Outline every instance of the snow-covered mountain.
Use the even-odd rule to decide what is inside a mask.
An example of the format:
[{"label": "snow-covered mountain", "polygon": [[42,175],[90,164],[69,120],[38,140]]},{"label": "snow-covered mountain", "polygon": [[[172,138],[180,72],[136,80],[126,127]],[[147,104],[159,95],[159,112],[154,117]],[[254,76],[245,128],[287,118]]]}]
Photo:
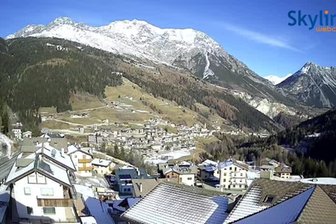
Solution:
[{"label": "snow-covered mountain", "polygon": [[[37,37],[55,37],[69,40],[77,42],[107,51],[143,60],[149,60],[155,63],[161,63],[187,70],[196,76],[200,78],[221,86],[237,91],[244,95],[248,94],[254,100],[261,101],[266,98],[269,103],[268,107],[274,107],[274,101],[279,105],[279,113],[284,109],[293,111],[293,109],[288,107],[290,100],[283,95],[271,82],[259,76],[251,70],[244,64],[229,54],[215,41],[207,35],[205,33],[191,29],[161,29],[143,21],[134,20],[116,21],[105,26],[95,27],[72,21],[70,18],[62,17],[55,20],[47,25],[30,25],[6,38],[26,37],[30,36]],[[250,103],[251,99],[247,100],[242,98],[252,105],[260,105],[257,103]],[[263,111],[269,111],[264,108]]]},{"label": "snow-covered mountain", "polygon": [[[97,27],[90,26],[72,21],[70,18],[64,17],[56,19],[48,25],[29,25],[16,33],[7,37],[11,38],[32,36],[37,37],[55,37],[73,41],[115,53],[149,59],[155,62],[159,62],[186,68],[192,70],[196,70],[197,65],[193,63],[196,57],[205,64],[201,68],[202,78],[206,78],[215,75],[211,68],[224,62],[228,70],[237,73],[242,73],[251,75],[253,80],[257,82],[264,82],[265,80],[258,76],[242,63],[230,55],[216,42],[205,33],[191,29],[162,29],[154,26],[144,21],[132,20],[117,21],[105,26]],[[217,63],[213,65],[210,63]]]},{"label": "snow-covered mountain", "polygon": [[33,36],[38,37],[55,37],[70,40],[115,53],[134,56],[141,58],[146,58],[154,61],[172,64],[177,57],[183,53],[190,50],[197,51],[206,54],[207,52],[216,53],[229,57],[218,44],[204,33],[190,29],[161,29],[150,24],[144,21],[132,20],[133,21],[126,20],[113,22],[105,26],[97,27],[90,26],[72,21],[70,18],[64,17],[56,19],[48,25],[30,25],[16,33],[7,37],[9,38]]},{"label": "snow-covered mountain", "polygon": [[310,62],[308,62],[299,70],[291,76],[282,82],[277,85],[277,86],[294,95],[297,99],[306,104],[311,106],[320,107],[328,107],[328,108],[336,106],[336,67],[323,67]]},{"label": "snow-covered mountain", "polygon": [[272,81],[272,84],[276,85],[280,83],[293,74],[289,74],[287,75],[282,77],[274,75],[270,75],[263,77],[266,79],[270,81],[271,83]]}]

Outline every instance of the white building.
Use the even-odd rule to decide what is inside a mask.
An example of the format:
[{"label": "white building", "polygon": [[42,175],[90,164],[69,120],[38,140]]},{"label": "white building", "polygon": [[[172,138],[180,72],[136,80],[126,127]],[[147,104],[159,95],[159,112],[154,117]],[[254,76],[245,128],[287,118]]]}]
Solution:
[{"label": "white building", "polygon": [[71,182],[66,169],[55,164],[43,158],[41,154],[32,154],[24,158],[23,158],[21,154],[11,169],[5,184],[10,186],[12,190],[11,192],[12,202],[14,204],[12,212],[14,218],[18,223],[22,221],[47,223],[80,223],[74,206],[73,191]]},{"label": "white building", "polygon": [[94,171],[97,175],[98,174],[102,175],[111,173],[112,170],[115,164],[110,161],[111,160],[99,159],[97,158],[92,160],[91,164],[93,168],[93,173]]},{"label": "white building", "polygon": [[26,131],[22,133],[22,137],[25,138],[32,138],[32,132],[30,131]]},{"label": "white building", "polygon": [[190,186],[194,186],[195,184],[195,176],[197,173],[197,167],[195,166],[184,167],[180,167],[177,165],[174,166],[174,167],[164,170],[163,173],[164,177],[167,179],[177,178],[177,183],[186,185]]},{"label": "white building", "polygon": [[219,163],[218,167],[219,171],[219,174],[220,186],[225,189],[242,190],[247,188],[247,179],[248,165],[243,162],[230,159],[226,161]]},{"label": "white building", "polygon": [[179,177],[178,182],[180,184],[182,184],[190,186],[194,186],[195,184],[195,174],[193,173],[182,173],[184,172],[180,173],[178,179]]},{"label": "white building", "polygon": [[92,174],[93,166],[91,165],[92,159],[93,161],[93,156],[90,149],[82,148],[77,147],[73,145],[70,145],[67,150],[67,155],[69,155],[73,163],[76,168],[76,173],[82,176],[92,176]]},{"label": "white building", "polygon": [[14,135],[14,138],[18,139],[22,139],[22,132],[20,128],[13,128],[12,131]]}]

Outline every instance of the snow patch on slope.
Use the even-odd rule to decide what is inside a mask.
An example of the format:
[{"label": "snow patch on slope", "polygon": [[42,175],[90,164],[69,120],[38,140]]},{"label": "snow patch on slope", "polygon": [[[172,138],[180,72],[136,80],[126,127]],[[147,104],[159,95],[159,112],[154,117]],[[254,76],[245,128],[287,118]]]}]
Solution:
[{"label": "snow patch on slope", "polygon": [[203,75],[203,79],[205,79],[210,76],[213,76],[214,74],[214,72],[209,68],[210,64],[209,58],[208,57],[208,53],[205,53],[206,64]]},{"label": "snow patch on slope", "polygon": [[274,75],[270,75],[263,77],[266,79],[272,82],[273,85],[276,85],[280,83],[286,79],[293,74],[289,74],[287,75],[282,77]]}]

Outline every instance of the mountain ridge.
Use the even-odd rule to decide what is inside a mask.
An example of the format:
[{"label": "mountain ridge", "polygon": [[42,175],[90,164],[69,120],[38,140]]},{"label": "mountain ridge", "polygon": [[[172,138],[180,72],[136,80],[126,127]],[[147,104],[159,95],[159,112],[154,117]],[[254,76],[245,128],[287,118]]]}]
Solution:
[{"label": "mountain ridge", "polygon": [[328,66],[321,66],[316,64],[312,62],[307,62],[296,72],[291,76],[286,79],[276,86],[284,90],[293,96],[301,102],[306,104],[312,106],[323,108],[331,108],[336,106],[336,67]]},{"label": "mountain ridge", "polygon": [[[26,37],[5,40],[5,49],[0,55],[0,73],[1,83],[0,96],[4,98],[8,104],[19,117],[38,118],[38,108],[45,107],[56,107],[59,112],[71,110],[71,106],[69,97],[72,93],[83,92],[89,93],[99,97],[104,97],[103,91],[106,85],[115,86],[120,85],[120,75],[138,86],[144,91],[156,98],[161,97],[184,107],[198,116],[203,124],[209,122],[208,118],[219,116],[223,118],[215,126],[235,127],[234,130],[247,131],[266,131],[273,132],[281,128],[278,124],[237,97],[189,74],[188,72],[182,72],[169,66],[141,62],[105,51],[62,39]],[[147,105],[160,114],[160,110],[154,105],[141,99],[137,99],[138,103]]]},{"label": "mountain ridge", "polygon": [[[268,102],[262,107],[276,108],[281,112],[285,112],[293,115],[297,111],[295,102],[288,97],[284,96],[280,90],[269,81],[259,76],[244,64],[225,51],[220,44],[219,44],[205,33],[191,29],[162,29],[144,21],[132,20],[116,21],[104,26],[94,27],[72,21],[70,18],[65,17],[56,19],[47,25],[30,25],[12,35],[8,36],[8,39],[31,36],[36,37],[55,37],[65,39],[132,58],[136,60],[148,60],[156,63],[160,63],[186,70],[199,78],[220,86],[228,88],[239,93],[237,96],[242,96],[243,100],[253,106],[261,104],[257,102]],[[272,112],[265,114],[272,118],[277,115]],[[271,111],[268,109],[263,109],[262,112]],[[252,98],[255,103],[250,103]]]}]

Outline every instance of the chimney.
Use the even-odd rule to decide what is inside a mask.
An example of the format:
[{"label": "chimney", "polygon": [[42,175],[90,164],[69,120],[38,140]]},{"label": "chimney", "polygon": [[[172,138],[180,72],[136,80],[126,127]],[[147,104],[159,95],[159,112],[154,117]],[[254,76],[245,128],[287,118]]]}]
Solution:
[{"label": "chimney", "polygon": [[139,190],[141,194],[143,190],[143,188],[142,183],[140,183]]}]

